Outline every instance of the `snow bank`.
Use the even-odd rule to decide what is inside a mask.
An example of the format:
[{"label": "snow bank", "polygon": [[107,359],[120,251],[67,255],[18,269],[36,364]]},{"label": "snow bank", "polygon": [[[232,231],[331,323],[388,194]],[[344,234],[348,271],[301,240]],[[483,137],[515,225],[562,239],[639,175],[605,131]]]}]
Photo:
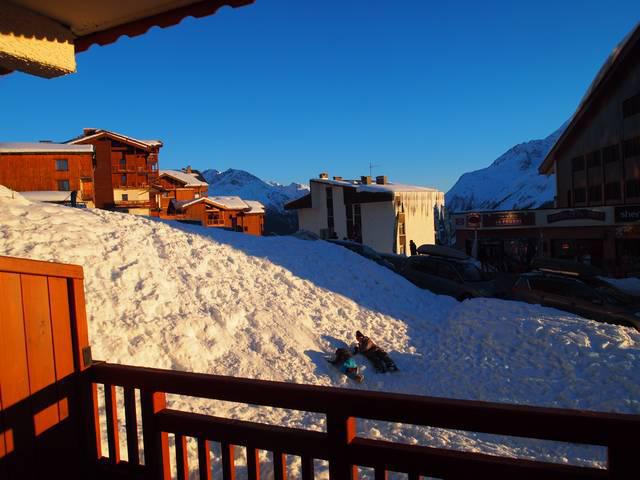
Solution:
[{"label": "snow bank", "polygon": [[[567,313],[528,304],[487,299],[460,302],[420,290],[392,272],[341,247],[320,241],[306,241],[291,237],[258,237],[97,210],[83,210],[31,202],[0,188],[0,254],[81,264],[84,268],[89,326],[95,358],[130,364],[292,382],[504,402],[622,412],[640,412],[640,335],[631,329],[589,321]],[[600,450],[460,432],[362,422],[359,427],[365,435],[409,442],[591,465],[605,461]],[[379,376],[360,358],[366,379],[362,386],[349,383],[326,364],[322,355],[352,340],[356,328],[368,333],[392,355],[402,372]],[[274,409],[257,409],[244,405],[171,397],[172,407],[283,425],[324,428],[323,422],[311,415]]]}]

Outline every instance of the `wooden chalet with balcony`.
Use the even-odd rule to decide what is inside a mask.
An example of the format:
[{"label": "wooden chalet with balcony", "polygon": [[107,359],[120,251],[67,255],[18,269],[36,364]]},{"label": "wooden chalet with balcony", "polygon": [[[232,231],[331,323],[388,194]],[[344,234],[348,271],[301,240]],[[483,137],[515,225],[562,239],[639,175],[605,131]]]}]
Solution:
[{"label": "wooden chalet with balcony", "polygon": [[263,235],[264,229],[264,217],[265,211],[264,207],[260,202],[242,199],[235,196],[217,196],[213,197],[203,197],[187,201],[171,200],[166,217],[199,224],[206,227],[215,227],[224,228],[253,235]]},{"label": "wooden chalet with balcony", "polygon": [[156,202],[161,212],[167,212],[171,200],[183,201],[187,201],[207,196],[208,190],[208,184],[199,172],[187,167],[181,171],[175,170],[160,170],[158,180],[154,186],[157,192],[157,197]]},{"label": "wooden chalet with balcony", "polygon": [[159,151],[163,144],[158,140],[140,140],[114,132],[100,129],[85,128],[82,135],[67,142],[70,145],[92,145],[95,150],[94,186],[95,203],[96,207],[143,215],[148,215],[157,210],[156,198],[152,191],[152,187],[158,180],[158,157]]},{"label": "wooden chalet with balcony", "polygon": [[0,184],[19,192],[25,192],[25,196],[32,194],[34,199],[38,200],[55,198],[62,202],[71,202],[72,198],[89,206],[93,206],[94,195],[93,190],[93,169],[94,149],[92,145],[70,145],[47,142],[37,143],[0,143]]}]

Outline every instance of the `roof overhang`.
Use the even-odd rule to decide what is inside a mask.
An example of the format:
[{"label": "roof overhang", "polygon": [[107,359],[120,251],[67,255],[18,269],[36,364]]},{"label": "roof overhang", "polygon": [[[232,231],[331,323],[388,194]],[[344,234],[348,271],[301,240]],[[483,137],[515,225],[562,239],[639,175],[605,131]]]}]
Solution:
[{"label": "roof overhang", "polygon": [[43,77],[50,78],[74,72],[76,68],[75,53],[87,50],[92,44],[105,45],[115,42],[122,35],[133,37],[143,34],[155,25],[163,28],[177,24],[188,15],[198,18],[214,14],[220,7],[229,6],[234,8],[251,4],[255,0],[137,0],[133,1],[113,0],[90,1],[82,0],[0,0],[2,11],[0,18],[0,74],[16,70]]},{"label": "roof overhang", "polygon": [[162,147],[163,143],[159,140],[155,140],[151,142],[137,139],[106,130],[100,130],[95,133],[88,135],[75,138],[66,142],[68,144],[73,145],[86,144],[104,137],[108,137],[123,143],[129,144],[146,151],[151,152]]}]

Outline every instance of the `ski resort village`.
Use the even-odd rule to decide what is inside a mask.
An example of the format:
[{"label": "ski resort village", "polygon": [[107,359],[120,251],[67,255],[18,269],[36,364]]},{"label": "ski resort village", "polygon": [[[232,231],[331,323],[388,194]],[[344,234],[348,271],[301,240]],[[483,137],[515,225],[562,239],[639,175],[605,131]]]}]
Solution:
[{"label": "ski resort village", "polygon": [[[262,479],[581,478],[640,479],[640,26],[636,4],[604,10],[593,4],[573,31],[565,30],[569,6],[468,6],[469,11],[446,5],[358,1],[338,7],[319,2],[224,0],[58,1],[0,0],[0,466],[0,479]],[[491,163],[487,160],[541,128],[550,136],[515,145]],[[477,68],[475,55],[492,66]]]}]

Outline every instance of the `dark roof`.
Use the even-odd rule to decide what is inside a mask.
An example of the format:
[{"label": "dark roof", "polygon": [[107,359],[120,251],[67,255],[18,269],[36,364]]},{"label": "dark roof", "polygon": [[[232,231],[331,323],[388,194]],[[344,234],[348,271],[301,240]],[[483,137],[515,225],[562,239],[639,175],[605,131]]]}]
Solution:
[{"label": "dark roof", "polygon": [[640,62],[640,22],[634,28],[613,51],[596,76],[569,122],[567,127],[557,140],[538,169],[540,174],[548,174],[553,167],[556,155],[566,144],[572,140],[579,131],[595,114],[594,110],[602,105],[601,99],[624,78],[628,68]]},{"label": "dark roof", "polygon": [[284,206],[285,210],[292,210],[308,208],[312,208],[311,194],[309,193],[297,199],[287,203]]}]

